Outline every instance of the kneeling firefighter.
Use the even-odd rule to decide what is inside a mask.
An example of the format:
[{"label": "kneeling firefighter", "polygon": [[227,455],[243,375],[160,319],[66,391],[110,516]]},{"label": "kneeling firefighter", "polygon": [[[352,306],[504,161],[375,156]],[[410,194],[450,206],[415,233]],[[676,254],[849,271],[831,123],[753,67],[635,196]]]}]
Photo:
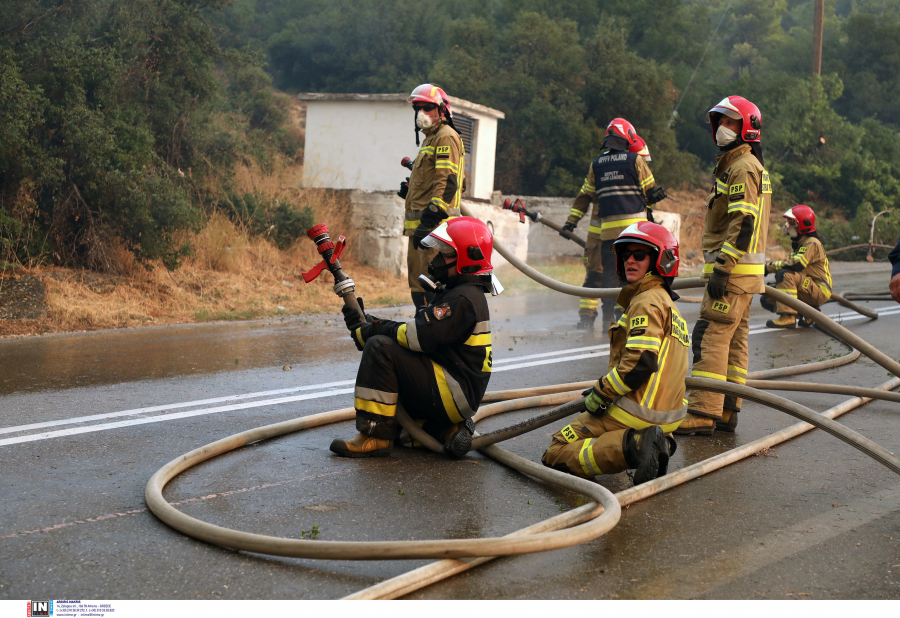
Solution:
[{"label": "kneeling firefighter", "polygon": [[428,268],[431,279],[424,281],[436,289],[435,301],[418,310],[414,319],[406,323],[382,320],[366,314],[366,323],[360,322],[358,313],[345,307],[344,318],[356,346],[363,352],[355,387],[356,428],[360,433],[350,440],[334,440],[329,448],[336,454],[347,457],[389,456],[394,440],[400,436],[401,428],[395,416],[398,404],[429,434],[442,443],[448,456],[461,457],[470,449],[474,426],[471,420],[481,403],[492,372],[492,354],[489,310],[484,293],[493,293],[491,260],[493,243],[491,231],[482,221],[469,217],[458,217],[441,224],[422,241],[422,245],[437,252]]},{"label": "kneeling firefighter", "polygon": [[636,485],[665,474],[670,456],[675,450],[674,438],[664,436],[676,429],[686,414],[685,377],[689,367],[690,334],[674,303],[678,297],[671,289],[671,283],[678,274],[678,242],[663,226],[646,221],[629,225],[615,240],[616,270],[624,286],[616,299],[625,309],[623,316],[609,328],[610,348],[609,372],[586,392],[587,412],[553,435],[551,444],[542,457],[543,465],[586,478],[635,468],[634,481]]},{"label": "kneeling firefighter", "polygon": [[[792,240],[792,251],[788,260],[765,263],[765,274],[776,273],[776,288],[796,298],[817,309],[831,298],[833,283],[828,260],[823,246],[816,232],[814,211],[807,205],[796,205],[784,213],[785,230]],[[766,309],[779,314],[779,319],[767,321],[767,326],[775,328],[794,328],[797,324],[797,311],[781,303],[774,303],[765,296],[760,296],[761,305]],[[803,326],[811,326],[802,316],[799,323]]]}]

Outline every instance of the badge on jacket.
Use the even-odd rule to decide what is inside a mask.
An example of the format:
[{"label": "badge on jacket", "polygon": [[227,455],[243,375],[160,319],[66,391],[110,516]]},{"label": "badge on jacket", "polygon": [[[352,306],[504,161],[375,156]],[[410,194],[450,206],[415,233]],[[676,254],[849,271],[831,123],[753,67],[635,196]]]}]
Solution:
[{"label": "badge on jacket", "polygon": [[436,320],[441,320],[451,315],[451,310],[448,303],[443,303],[434,307],[433,312]]}]

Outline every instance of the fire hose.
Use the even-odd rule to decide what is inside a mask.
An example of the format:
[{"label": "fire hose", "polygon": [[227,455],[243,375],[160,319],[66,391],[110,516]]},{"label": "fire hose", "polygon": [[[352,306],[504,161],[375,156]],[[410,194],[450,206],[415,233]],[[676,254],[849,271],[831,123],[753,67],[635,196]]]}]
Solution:
[{"label": "fire hose", "polygon": [[[822,428],[900,474],[900,458],[831,419],[874,398],[898,401],[900,394],[886,392],[900,385],[900,378],[894,378],[876,389],[830,385],[762,381],[758,378],[812,371],[853,361],[861,352],[893,374],[900,377],[900,365],[820,312],[785,294],[768,287],[765,294],[797,310],[857,351],[838,359],[791,368],[750,374],[747,386],[695,378],[686,378],[687,387],[733,394],[792,415],[805,421],[767,437],[614,495],[600,485],[550,469],[507,452],[492,444],[585,409],[579,391],[593,382],[488,393],[474,420],[512,410],[563,404],[536,418],[474,438],[474,444],[486,455],[531,476],[583,494],[596,501],[507,536],[498,538],[360,543],[286,539],[231,530],[188,517],[167,503],[162,494],[165,485],[180,473],[207,460],[250,443],[330,423],[353,419],[355,412],[352,408],[309,416],[246,431],[199,448],[166,464],[149,481],[144,494],[150,511],[170,526],[194,537],[220,546],[276,555],[310,558],[349,559],[388,559],[437,557],[443,560],[361,592],[348,598],[394,598],[502,555],[547,551],[592,540],[610,530],[620,518],[620,507],[678,485],[817,427]],[[348,306],[357,307],[352,281],[340,272],[338,259],[345,243],[342,237],[337,246],[328,247],[327,228],[309,230],[323,258],[318,272],[327,267],[335,276],[335,290]],[[774,390],[801,390],[852,395],[856,397],[820,414],[781,397],[757,390],[756,386]],[[615,296],[619,290],[579,288],[558,282],[526,266],[495,240],[495,248],[525,274],[558,291],[581,297]],[[429,448],[441,447],[398,409],[399,420],[411,434]],[[675,289],[703,286],[696,278],[675,281]]]}]

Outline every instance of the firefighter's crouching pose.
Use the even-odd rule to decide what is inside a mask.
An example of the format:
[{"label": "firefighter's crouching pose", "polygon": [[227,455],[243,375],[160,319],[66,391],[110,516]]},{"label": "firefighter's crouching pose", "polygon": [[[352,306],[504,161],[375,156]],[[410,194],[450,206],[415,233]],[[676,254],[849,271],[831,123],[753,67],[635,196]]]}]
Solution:
[{"label": "firefighter's crouching pose", "polygon": [[408,280],[413,302],[417,309],[426,305],[430,294],[420,285],[418,277],[427,273],[428,266],[434,255],[434,250],[419,246],[422,240],[446,218],[459,215],[460,202],[464,184],[464,148],[460,137],[453,124],[447,95],[440,87],[430,84],[423,84],[415,89],[408,99],[415,111],[416,144],[419,145],[419,129],[424,133],[425,139],[420,148],[407,182],[401,183],[400,197],[405,199],[404,235],[409,237],[407,262],[408,268]]},{"label": "firefighter's crouching pose", "polygon": [[[602,146],[607,149],[591,164],[583,185],[572,206],[569,217],[563,227],[564,231],[573,231],[593,203],[593,210],[584,255],[584,261],[587,272],[583,287],[596,288],[608,288],[619,287],[615,271],[616,261],[612,251],[612,244],[621,231],[633,223],[647,219],[647,206],[665,197],[665,192],[656,188],[653,176],[645,160],[650,158],[645,143],[637,135],[632,125],[624,118],[614,118],[608,126]],[[580,302],[578,329],[592,330],[597,314],[598,299],[583,299]],[[604,321],[607,325],[614,320],[615,301],[611,298],[602,300]]]},{"label": "firefighter's crouching pose", "polygon": [[[761,114],[754,104],[739,96],[729,96],[711,109],[709,115],[713,137],[721,150],[714,173],[714,184],[708,197],[702,244],[705,260],[702,279],[707,282],[699,317],[692,333],[693,366],[691,376],[745,384],[748,365],[749,312],[753,294],[764,292],[765,253],[771,196],[771,185],[764,164],[760,142]],[[733,396],[695,390],[690,393],[688,416],[675,433],[709,435],[716,429],[731,432],[735,430],[742,400]]]},{"label": "firefighter's crouching pose", "polygon": [[401,434],[395,415],[398,404],[428,433],[444,444],[445,453],[459,458],[469,451],[474,427],[470,419],[478,409],[490,379],[492,368],[490,318],[485,293],[492,291],[491,276],[492,233],[484,223],[471,217],[456,217],[436,228],[422,243],[437,252],[428,269],[433,281],[443,284],[444,289],[437,292],[432,304],[418,310],[414,319],[406,323],[383,320],[367,315],[365,323],[361,323],[357,312],[344,307],[344,316],[354,342],[363,353],[355,386],[356,428],[360,433],[350,440],[334,440],[329,448],[338,455],[349,457],[389,456],[395,438]]},{"label": "firefighter's crouching pose", "polygon": [[678,427],[686,413],[685,378],[689,365],[690,337],[685,323],[675,306],[671,283],[678,271],[678,243],[662,225],[645,221],[628,226],[614,243],[617,273],[625,284],[616,301],[625,308],[623,316],[609,328],[610,346],[609,370],[586,394],[587,411],[554,435],[551,444],[542,457],[543,465],[586,478],[635,468],[634,483],[639,484],[665,474],[670,454],[674,453],[675,441],[664,437]]},{"label": "firefighter's crouching pose", "polygon": [[[815,213],[808,205],[796,205],[784,213],[785,229],[792,240],[792,251],[789,259],[766,263],[766,274],[776,273],[776,288],[796,298],[817,309],[831,298],[833,283],[828,260],[823,246],[817,235],[815,224]],[[767,321],[767,326],[777,328],[794,328],[797,324],[797,312],[783,303],[774,303],[765,296],[760,296],[761,305],[768,310],[779,314],[779,319]],[[801,316],[799,322],[803,327],[812,325]]]}]

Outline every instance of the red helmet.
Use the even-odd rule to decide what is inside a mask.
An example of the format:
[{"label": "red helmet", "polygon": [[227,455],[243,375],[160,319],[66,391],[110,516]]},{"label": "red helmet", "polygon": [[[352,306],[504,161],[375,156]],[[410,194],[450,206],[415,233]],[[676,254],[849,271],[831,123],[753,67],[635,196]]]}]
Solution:
[{"label": "red helmet", "polygon": [[736,120],[742,120],[742,129],[739,138],[746,142],[760,142],[761,132],[761,113],[756,105],[740,96],[728,96],[707,112],[714,142],[721,115],[726,115]]},{"label": "red helmet", "polygon": [[648,163],[652,160],[650,156],[649,150],[644,140],[640,136],[636,136],[635,142],[629,146],[629,151],[637,154],[645,158]]},{"label": "red helmet", "polygon": [[425,83],[415,88],[407,99],[407,102],[414,104],[418,102],[431,103],[449,112],[449,98],[445,91],[438,86],[429,83]]},{"label": "red helmet", "polygon": [[785,211],[783,218],[798,222],[798,233],[802,235],[811,233],[816,231],[815,222],[815,213],[809,206],[803,205],[797,205]]},{"label": "red helmet", "polygon": [[470,217],[454,217],[441,224],[424,239],[421,244],[428,248],[437,247],[440,252],[447,253],[454,252],[457,257],[457,270],[463,274],[489,274],[493,269],[491,262],[493,240],[491,231],[486,224],[476,218]]},{"label": "red helmet", "polygon": [[[657,273],[664,277],[674,277],[678,276],[679,252],[678,243],[674,236],[663,226],[649,221],[642,221],[630,225],[618,236],[613,245],[614,251],[618,245],[625,245],[634,243],[647,245],[655,250],[656,258],[654,266]],[[624,265],[622,259],[617,259],[617,272],[620,278],[625,279]]]},{"label": "red helmet", "polygon": [[614,118],[607,127],[605,137],[612,135],[625,139],[629,146],[629,147],[635,144],[636,139],[639,139],[635,130],[632,124],[623,118]]}]

